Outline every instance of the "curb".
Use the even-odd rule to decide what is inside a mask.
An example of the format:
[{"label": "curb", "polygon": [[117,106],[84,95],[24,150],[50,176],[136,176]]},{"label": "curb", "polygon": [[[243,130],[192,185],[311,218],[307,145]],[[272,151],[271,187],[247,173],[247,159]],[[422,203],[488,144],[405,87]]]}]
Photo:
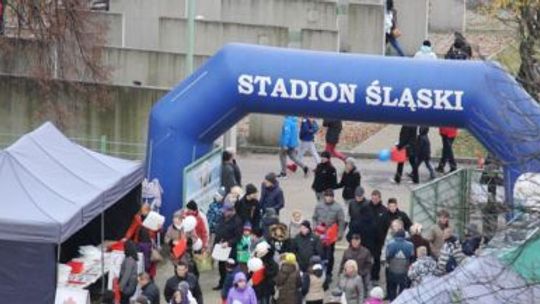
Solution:
[{"label": "curb", "polygon": [[[241,153],[267,154],[277,154],[279,152],[279,148],[271,146],[244,145],[238,147],[238,151]],[[355,152],[347,151],[341,151],[349,156],[360,159],[378,159],[378,155],[374,153]],[[457,163],[470,165],[474,165],[477,163],[477,159],[473,158],[461,157],[456,157],[455,159]],[[432,161],[439,161],[441,157],[432,157]]]}]

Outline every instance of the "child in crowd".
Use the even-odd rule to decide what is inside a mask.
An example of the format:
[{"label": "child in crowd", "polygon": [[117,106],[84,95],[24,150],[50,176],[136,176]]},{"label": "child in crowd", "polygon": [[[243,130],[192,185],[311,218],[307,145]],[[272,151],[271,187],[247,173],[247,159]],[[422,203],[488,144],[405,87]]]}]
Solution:
[{"label": "child in crowd", "polygon": [[384,302],[384,292],[382,288],[378,286],[377,286],[370,290],[369,297],[364,303],[365,304],[383,304]]},{"label": "child in crowd", "polygon": [[303,216],[300,210],[294,210],[291,216],[291,220],[289,224],[289,237],[292,239],[297,236],[300,231],[301,224],[303,220]]},{"label": "child in crowd", "polygon": [[237,251],[237,262],[244,273],[247,273],[247,263],[251,256],[251,250],[250,252],[252,237],[251,233],[252,229],[251,224],[248,222],[244,224],[243,230],[243,234],[241,238],[236,247]]},{"label": "child in crowd", "polygon": [[229,291],[227,299],[227,304],[257,304],[257,298],[255,293],[252,287],[247,284],[247,280],[245,274],[242,272],[237,272],[234,277],[234,287]]}]

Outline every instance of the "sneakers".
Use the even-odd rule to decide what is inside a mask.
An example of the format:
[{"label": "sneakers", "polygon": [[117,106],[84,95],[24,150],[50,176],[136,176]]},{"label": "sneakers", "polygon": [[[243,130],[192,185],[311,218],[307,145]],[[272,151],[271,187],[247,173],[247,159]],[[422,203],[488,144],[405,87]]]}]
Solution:
[{"label": "sneakers", "polygon": [[280,173],[280,174],[276,176],[276,178],[283,179],[287,179],[287,174],[283,172]]},{"label": "sneakers", "polygon": [[440,173],[443,174],[444,174],[444,168],[439,166],[439,168],[438,166],[435,170]]}]

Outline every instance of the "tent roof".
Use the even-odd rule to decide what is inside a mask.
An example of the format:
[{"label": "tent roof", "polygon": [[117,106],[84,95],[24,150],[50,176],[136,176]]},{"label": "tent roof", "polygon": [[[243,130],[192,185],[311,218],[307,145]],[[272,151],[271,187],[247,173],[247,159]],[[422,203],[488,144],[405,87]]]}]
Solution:
[{"label": "tent roof", "polygon": [[0,239],[17,241],[59,243],[64,241],[140,183],[143,177],[143,169],[140,162],[129,161],[96,153],[70,141],[52,124],[47,122],[35,130],[25,135],[8,148],[0,152],[0,191],[3,195],[0,216]]}]

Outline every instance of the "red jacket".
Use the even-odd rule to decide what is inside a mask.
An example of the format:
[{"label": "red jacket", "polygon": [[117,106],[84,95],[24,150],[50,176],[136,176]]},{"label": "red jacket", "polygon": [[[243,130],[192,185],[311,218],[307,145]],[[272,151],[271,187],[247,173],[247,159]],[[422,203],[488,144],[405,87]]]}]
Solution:
[{"label": "red jacket", "polygon": [[458,134],[458,130],[457,128],[447,127],[442,127],[440,128],[439,129],[439,134],[443,136],[445,136],[449,138],[456,138]]},{"label": "red jacket", "polygon": [[139,230],[142,229],[147,229],[150,237],[153,241],[156,241],[157,235],[157,231],[153,231],[142,226],[143,221],[142,220],[140,212],[133,217],[133,218],[132,222],[125,235],[126,239],[134,241],[136,243],[138,243],[139,234]]}]

